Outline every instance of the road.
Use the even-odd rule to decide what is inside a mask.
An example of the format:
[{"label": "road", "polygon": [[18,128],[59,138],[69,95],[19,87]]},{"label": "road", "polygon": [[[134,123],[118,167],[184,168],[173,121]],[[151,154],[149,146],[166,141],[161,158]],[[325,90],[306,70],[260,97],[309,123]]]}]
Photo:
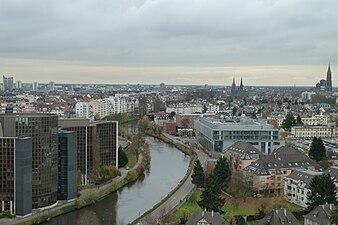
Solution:
[{"label": "road", "polygon": [[[191,183],[191,178],[192,172],[190,175],[179,189],[167,200],[147,216],[147,218],[142,218],[140,222],[138,223],[141,225],[145,225],[149,223],[148,220],[155,221],[159,221],[159,219],[168,214],[172,212],[173,210],[178,208],[187,198],[191,196],[195,189],[195,185]],[[201,150],[198,150],[194,149],[197,154],[198,158],[203,166],[205,166],[209,157],[206,153]],[[168,134],[164,134],[165,136],[169,138],[175,143],[179,143],[184,145],[188,147],[190,146],[188,146],[179,140],[176,139],[177,137]]]}]

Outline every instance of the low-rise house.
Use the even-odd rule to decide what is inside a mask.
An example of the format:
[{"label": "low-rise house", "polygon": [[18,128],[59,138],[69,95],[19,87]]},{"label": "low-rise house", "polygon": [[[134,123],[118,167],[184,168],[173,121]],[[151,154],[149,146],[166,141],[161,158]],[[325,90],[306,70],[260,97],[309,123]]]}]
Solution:
[{"label": "low-rise house", "polygon": [[284,177],[288,176],[293,170],[300,169],[308,169],[314,171],[322,171],[321,167],[306,155],[298,150],[287,146],[283,146],[275,151],[273,155],[264,155],[259,159],[248,166],[244,168],[245,174],[248,179],[254,190],[258,192],[279,193],[283,193],[284,185]]},{"label": "low-rise house", "polygon": [[286,225],[284,224],[293,225],[300,225],[300,223],[297,219],[289,210],[285,208],[280,208],[282,209],[276,209],[270,213],[266,215],[263,219],[259,220],[259,225]]},{"label": "low-rise house", "polygon": [[197,211],[189,218],[185,225],[225,225],[226,223],[225,219],[217,212],[199,211]]},{"label": "low-rise house", "polygon": [[241,170],[257,160],[263,155],[259,150],[249,143],[241,141],[239,141],[227,148],[228,149],[224,152],[224,156],[228,159],[231,164],[232,168],[236,170],[238,169]]},{"label": "low-rise house", "polygon": [[289,175],[285,177],[284,178],[284,195],[285,199],[293,203],[303,207],[307,207],[308,205],[307,194],[309,189],[308,189],[311,181],[315,176],[320,175],[323,173],[321,172],[317,172],[306,170],[295,170]]},{"label": "low-rise house", "polygon": [[332,204],[327,204],[323,205],[320,205],[318,206],[309,213],[308,214],[304,216],[304,225],[328,225],[332,224],[330,221],[331,218],[335,209],[335,206]]}]

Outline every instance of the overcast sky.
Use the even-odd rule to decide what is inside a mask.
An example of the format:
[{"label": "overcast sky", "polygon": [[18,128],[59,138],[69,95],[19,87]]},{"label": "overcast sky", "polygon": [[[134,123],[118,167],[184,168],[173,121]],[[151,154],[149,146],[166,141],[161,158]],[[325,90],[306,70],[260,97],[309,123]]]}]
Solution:
[{"label": "overcast sky", "polygon": [[157,84],[161,82],[169,84],[231,84],[233,76],[239,79],[242,75],[245,85],[314,85],[320,79],[326,76],[327,66],[330,61],[333,74],[333,84],[338,86],[338,79],[334,79],[338,71],[338,0],[154,0],[0,0],[0,73],[27,82],[37,81],[46,82],[52,81],[66,83],[150,83]]}]

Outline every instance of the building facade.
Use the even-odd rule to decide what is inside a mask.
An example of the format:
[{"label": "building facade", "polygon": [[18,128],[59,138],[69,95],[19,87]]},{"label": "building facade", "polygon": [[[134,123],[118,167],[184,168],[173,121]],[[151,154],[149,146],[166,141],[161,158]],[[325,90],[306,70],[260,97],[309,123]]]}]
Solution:
[{"label": "building facade", "polygon": [[308,202],[307,197],[309,185],[312,179],[316,176],[322,174],[322,172],[318,172],[302,169],[304,170],[296,170],[284,178],[284,198],[290,202],[305,208],[306,207],[308,206]]},{"label": "building facade", "polygon": [[22,216],[26,216],[32,214],[32,139],[27,137],[20,138],[14,137],[0,137],[0,201],[1,205],[0,210],[1,213],[7,210],[13,215]]},{"label": "building facade", "polygon": [[7,77],[3,76],[3,88],[4,92],[9,92],[13,91],[14,87],[14,82],[13,77]]},{"label": "building facade", "polygon": [[315,137],[328,138],[337,137],[338,132],[336,127],[316,126],[296,126],[291,128],[291,134],[296,138],[311,138]]},{"label": "building facade", "polygon": [[33,208],[38,208],[48,206],[57,202],[58,180],[58,119],[57,115],[49,114],[36,114],[33,113],[29,114],[4,114],[0,115],[0,121],[2,128],[2,134],[6,137],[32,137],[32,202]]},{"label": "building facade", "polygon": [[75,132],[69,131],[59,131],[59,176],[58,183],[59,181],[58,190],[58,199],[63,200],[69,200],[77,198],[77,137]]},{"label": "building facade", "polygon": [[75,106],[75,111],[76,117],[88,119],[93,120],[93,113],[92,113],[90,104],[87,102],[77,102]]},{"label": "building facade", "polygon": [[113,165],[118,167],[118,124],[116,121],[94,122],[90,123],[89,120],[81,119],[60,119],[59,122],[60,128],[63,130],[72,131],[76,132],[77,136],[77,168],[81,175],[81,184],[87,184],[92,183],[94,176],[95,170],[104,165]]},{"label": "building facade", "polygon": [[242,141],[247,142],[251,144],[265,154],[270,154],[276,149],[283,145],[283,142],[280,138],[280,134],[278,129],[273,128],[273,126],[256,120],[245,119],[241,118],[229,119],[211,119],[203,118],[195,121],[195,130],[200,142],[211,151],[221,153],[225,151],[229,146],[233,144],[237,141]]},{"label": "building facade", "polygon": [[252,163],[248,166],[244,168],[244,172],[250,184],[255,191],[263,193],[283,193],[284,187],[284,177],[289,176],[294,170],[299,169],[306,169],[321,172],[323,169],[306,155],[296,149],[284,146],[275,151],[272,155],[262,155],[259,159]]}]

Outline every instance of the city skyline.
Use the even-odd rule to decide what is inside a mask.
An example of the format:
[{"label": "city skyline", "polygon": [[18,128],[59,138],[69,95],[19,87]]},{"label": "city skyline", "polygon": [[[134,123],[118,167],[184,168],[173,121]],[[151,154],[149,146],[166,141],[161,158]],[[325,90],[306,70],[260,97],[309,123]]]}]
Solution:
[{"label": "city skyline", "polygon": [[338,85],[335,80],[335,60],[337,56],[337,14],[338,2],[331,0],[323,4],[317,1],[266,0],[218,1],[170,1],[160,0],[156,1],[142,0],[114,2],[104,0],[99,3],[88,1],[75,2],[61,1],[57,3],[50,1],[37,2],[13,1],[2,2],[0,13],[2,33],[0,40],[0,53],[1,75],[12,76],[25,82],[37,80],[71,83],[150,83],[183,84],[220,84],[231,85],[232,77],[243,77],[245,85],[298,86],[312,86],[325,74],[328,63],[332,62],[333,86]]}]

